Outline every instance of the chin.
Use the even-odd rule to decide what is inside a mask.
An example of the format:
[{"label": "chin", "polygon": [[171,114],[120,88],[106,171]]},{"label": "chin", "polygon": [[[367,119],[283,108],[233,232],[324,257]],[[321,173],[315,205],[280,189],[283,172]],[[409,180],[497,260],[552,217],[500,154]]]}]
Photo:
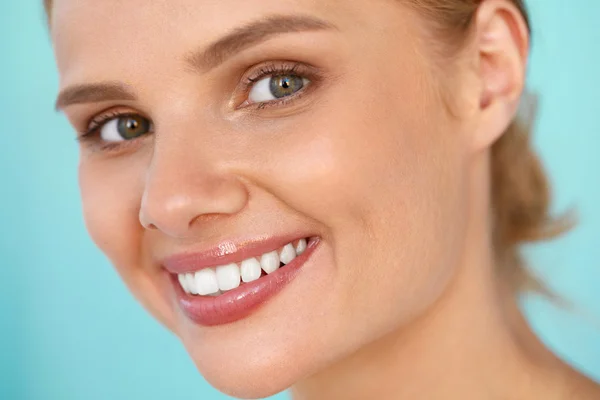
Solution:
[{"label": "chin", "polygon": [[[328,290],[328,282],[336,281],[332,253],[328,245],[316,237],[307,235],[306,247],[294,257],[284,258],[284,248],[289,248],[288,241],[295,245],[302,239],[277,239],[274,245],[267,243],[268,250],[280,248],[279,252],[282,266],[268,274],[263,274],[255,280],[241,284],[235,288],[213,296],[187,293],[173,273],[162,275],[162,282],[174,305],[173,310],[173,331],[180,339],[201,375],[217,390],[237,398],[250,399],[268,397],[283,391],[321,369],[335,352],[326,344],[340,342],[336,323],[326,316],[338,315],[340,294],[335,290]],[[164,264],[175,272],[177,268],[197,269],[200,258],[196,253],[192,259],[187,255]],[[244,253],[234,253],[235,261],[248,257],[264,258],[254,253],[264,252],[262,248],[248,247],[242,251],[250,252],[249,256]]]},{"label": "chin", "polygon": [[275,395],[288,389],[310,372],[306,364],[300,364],[287,354],[274,354],[272,350],[263,355],[259,351],[241,355],[230,353],[225,353],[216,360],[211,357],[204,356],[202,351],[195,352],[188,350],[199,372],[211,386],[223,393],[236,398],[245,399],[260,399]]}]

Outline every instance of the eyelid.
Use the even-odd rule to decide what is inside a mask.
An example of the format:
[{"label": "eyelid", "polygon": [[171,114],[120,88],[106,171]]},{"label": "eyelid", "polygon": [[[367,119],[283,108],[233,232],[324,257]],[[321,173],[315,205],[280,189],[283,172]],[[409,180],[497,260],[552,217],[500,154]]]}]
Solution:
[{"label": "eyelid", "polygon": [[[311,65],[302,62],[279,60],[277,61],[269,61],[256,65],[250,69],[242,76],[241,81],[242,89],[236,91],[238,95],[234,96],[236,109],[242,109],[252,107],[263,109],[264,108],[288,103],[302,96],[306,91],[314,89],[313,86],[321,80],[321,77],[319,69]],[[245,104],[250,91],[255,83],[267,77],[288,74],[293,74],[309,80],[310,84],[294,94],[280,99],[266,102]],[[244,101],[240,102],[238,97],[243,97]]]},{"label": "eyelid", "polygon": [[[258,109],[281,106],[295,101],[314,90],[316,85],[323,79],[322,74],[319,68],[303,62],[286,60],[272,60],[257,64],[246,71],[242,76],[235,91],[233,102],[238,110],[251,108]],[[286,74],[293,74],[303,78],[308,79],[310,83],[294,94],[280,99],[266,102],[254,103],[243,105],[246,100],[250,90],[256,82],[263,78],[270,76],[284,75]],[[78,136],[78,140],[93,141],[97,141],[99,132],[107,123],[116,118],[121,118],[129,116],[140,116],[149,120],[152,126],[154,126],[151,118],[147,117],[145,113],[141,112],[130,107],[116,106],[100,112],[89,118],[85,124],[81,129]],[[244,102],[239,101],[240,96],[244,97]],[[153,132],[152,128],[149,133]]]},{"label": "eyelid", "polygon": [[[146,114],[135,110],[130,107],[117,106],[108,109],[96,114],[92,117],[87,119],[85,125],[77,135],[76,140],[89,149],[95,152],[100,152],[111,156],[115,156],[123,152],[132,150],[140,146],[141,142],[147,137],[151,137],[154,132],[154,123]],[[127,117],[130,116],[140,116],[146,119],[150,122],[150,128],[149,132],[138,137],[129,140],[109,142],[102,140],[100,136],[103,127],[112,120],[119,118]]]},{"label": "eyelid", "polygon": [[152,120],[143,113],[134,110],[128,107],[113,107],[96,114],[87,120],[85,126],[80,133],[81,137],[93,135],[98,132],[105,125],[113,119],[135,116],[140,116],[147,119],[152,123]]}]

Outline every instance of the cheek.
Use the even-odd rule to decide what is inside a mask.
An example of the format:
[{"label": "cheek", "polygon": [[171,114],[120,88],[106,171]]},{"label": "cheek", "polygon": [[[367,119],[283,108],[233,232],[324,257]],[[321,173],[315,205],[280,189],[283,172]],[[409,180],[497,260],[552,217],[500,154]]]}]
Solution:
[{"label": "cheek", "polygon": [[144,244],[144,234],[138,218],[140,202],[143,191],[143,178],[147,163],[140,157],[101,160],[90,157],[83,153],[79,168],[79,183],[83,206],[84,217],[87,229],[93,241],[108,258],[132,293],[142,304],[151,313],[167,326],[173,326],[172,317],[169,311],[170,305],[155,300],[163,298],[162,289],[156,285],[159,268],[154,268],[146,253],[142,251]]},{"label": "cheek", "polygon": [[[335,279],[330,288],[340,309],[337,314],[340,319],[346,318],[344,331],[371,329],[348,336],[363,341],[366,335],[379,335],[418,314],[438,297],[451,277],[460,256],[466,216],[467,175],[457,126],[447,119],[442,105],[426,98],[408,94],[424,92],[407,81],[388,83],[393,87],[405,87],[406,93],[399,94],[384,88],[359,88],[354,91],[364,94],[359,97],[346,93],[331,97],[331,102],[312,118],[311,124],[302,128],[302,140],[292,147],[270,172],[268,186],[282,199],[294,208],[325,226],[334,257]],[[411,98],[411,103],[394,99]],[[359,328],[356,320],[364,321]]]},{"label": "cheek", "polygon": [[136,257],[136,251],[139,247],[139,242],[141,238],[141,228],[137,218],[141,196],[141,192],[136,189],[137,184],[135,174],[130,170],[119,170],[118,164],[111,160],[95,160],[90,157],[82,160],[79,167],[79,184],[81,192],[85,222],[90,235],[95,243],[114,264],[120,267],[129,268]]}]

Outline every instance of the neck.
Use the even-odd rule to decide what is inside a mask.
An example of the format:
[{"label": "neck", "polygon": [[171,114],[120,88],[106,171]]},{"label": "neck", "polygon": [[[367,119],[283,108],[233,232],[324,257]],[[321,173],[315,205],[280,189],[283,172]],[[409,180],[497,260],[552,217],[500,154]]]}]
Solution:
[{"label": "neck", "polygon": [[[378,398],[447,400],[452,399],[565,399],[567,367],[548,351],[532,333],[519,310],[513,293],[500,285],[494,264],[490,236],[491,227],[485,218],[469,218],[473,222],[469,228],[466,242],[470,251],[465,251],[461,266],[443,295],[426,314],[375,342],[364,347],[351,356],[297,384],[291,391],[295,400],[329,399],[339,398],[350,399]],[[482,201],[477,204],[489,204]]]}]

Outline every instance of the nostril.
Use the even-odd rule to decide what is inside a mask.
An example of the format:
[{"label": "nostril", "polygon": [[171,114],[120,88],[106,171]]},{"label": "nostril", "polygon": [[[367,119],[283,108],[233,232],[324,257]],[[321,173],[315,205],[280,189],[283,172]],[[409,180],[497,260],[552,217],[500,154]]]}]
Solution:
[{"label": "nostril", "polygon": [[156,230],[157,226],[153,223],[149,221],[149,219],[145,217],[144,213],[140,210],[138,217],[140,223],[142,227],[148,230]]},{"label": "nostril", "polygon": [[192,228],[238,213],[244,208],[248,199],[247,191],[241,183],[229,176],[215,176],[208,174],[201,168],[185,169],[185,174],[174,168],[181,163],[170,159],[168,163],[163,163],[163,168],[153,167],[148,175],[138,212],[140,224],[148,231],[160,231],[169,236],[178,238],[188,236]]}]

